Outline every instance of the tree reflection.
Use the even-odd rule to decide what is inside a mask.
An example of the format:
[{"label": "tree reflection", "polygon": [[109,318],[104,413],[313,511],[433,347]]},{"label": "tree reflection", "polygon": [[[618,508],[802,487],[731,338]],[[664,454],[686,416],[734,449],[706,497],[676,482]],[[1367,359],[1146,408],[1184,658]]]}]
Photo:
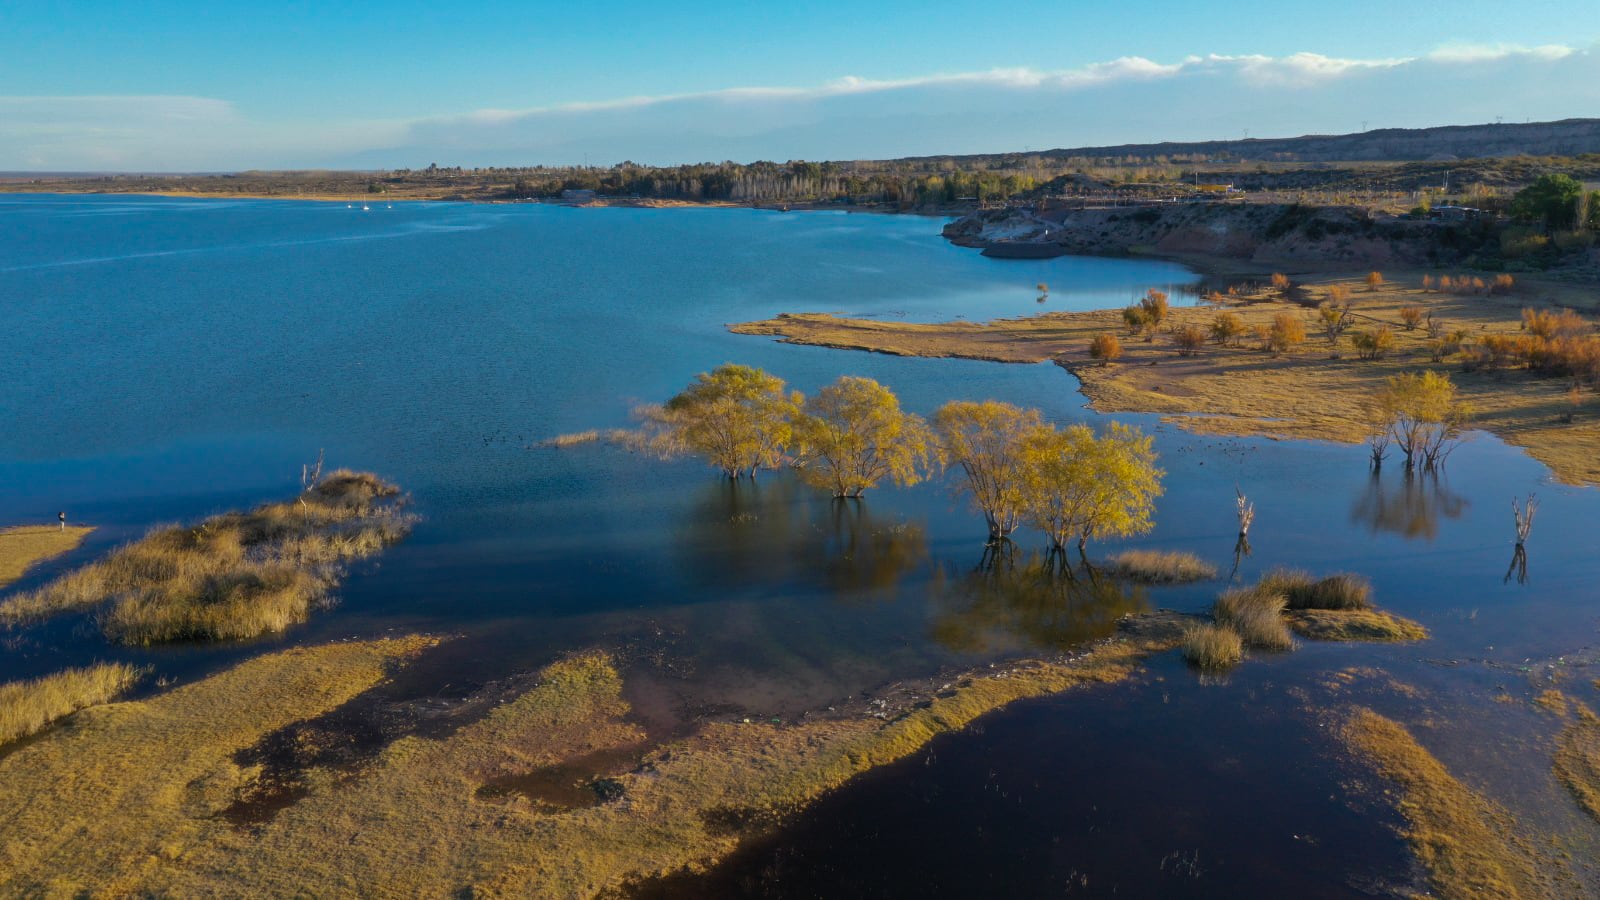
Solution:
[{"label": "tree reflection", "polygon": [[1351,508],[1351,522],[1365,524],[1372,533],[1386,532],[1398,534],[1406,538],[1431,541],[1437,536],[1440,518],[1459,519],[1470,504],[1465,498],[1451,491],[1437,472],[1405,472],[1398,482],[1385,479],[1380,471],[1374,471],[1361,495]]},{"label": "tree reflection", "polygon": [[919,524],[874,516],[869,505],[861,501],[835,501],[785,478],[756,483],[721,480],[706,484],[681,535],[685,566],[693,580],[710,585],[795,583],[815,585],[845,597],[893,590],[910,572],[924,565],[929,556],[925,531]]},{"label": "tree reflection", "polygon": [[1030,649],[1062,649],[1110,635],[1123,615],[1145,611],[1149,606],[1146,590],[1089,571],[1076,574],[1050,555],[1034,553],[1019,561],[1006,553],[986,553],[984,561],[972,572],[954,576],[942,565],[935,573],[930,593],[934,610],[932,637],[947,648],[962,652],[984,652],[1019,644]]}]

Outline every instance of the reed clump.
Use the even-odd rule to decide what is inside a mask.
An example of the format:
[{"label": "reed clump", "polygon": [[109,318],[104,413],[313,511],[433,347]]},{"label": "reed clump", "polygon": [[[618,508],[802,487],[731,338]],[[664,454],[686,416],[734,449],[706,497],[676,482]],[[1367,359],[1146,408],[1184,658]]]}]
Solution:
[{"label": "reed clump", "polygon": [[326,477],[293,501],[267,504],[250,511],[223,513],[194,526],[166,526],[50,583],[0,604],[0,623],[20,623],[67,611],[110,605],[98,619],[108,637],[127,644],[144,644],[185,639],[216,640],[245,638],[281,631],[306,619],[342,578],[344,564],[370,556],[407,535],[413,522],[398,488],[371,474],[340,470]]},{"label": "reed clump", "polygon": [[1189,626],[1185,631],[1180,646],[1183,657],[1192,664],[1203,670],[1221,670],[1229,668],[1242,660],[1244,644],[1240,635],[1229,626],[1208,623]]},{"label": "reed clump", "polygon": [[1280,594],[1285,598],[1289,610],[1371,610],[1371,585],[1364,577],[1348,573],[1340,573],[1318,579],[1301,570],[1279,568],[1269,572],[1258,582],[1261,589]]},{"label": "reed clump", "polygon": [[145,670],[125,663],[111,663],[71,669],[29,680],[0,684],[0,745],[38,733],[54,722],[79,710],[114,700],[139,680]]},{"label": "reed clump", "polygon": [[1283,615],[1287,601],[1281,593],[1259,586],[1231,589],[1222,593],[1214,603],[1213,614],[1218,623],[1234,630],[1249,647],[1269,650],[1289,650],[1294,648],[1294,641]]},{"label": "reed clump", "polygon": [[1127,550],[1111,558],[1109,568],[1115,576],[1145,583],[1160,584],[1174,584],[1206,580],[1216,577],[1217,569],[1193,553],[1172,551]]}]

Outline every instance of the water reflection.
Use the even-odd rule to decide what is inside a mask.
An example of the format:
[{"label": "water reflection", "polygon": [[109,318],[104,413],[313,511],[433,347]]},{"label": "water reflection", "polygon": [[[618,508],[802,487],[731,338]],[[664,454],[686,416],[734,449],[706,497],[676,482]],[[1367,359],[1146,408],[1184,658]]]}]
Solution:
[{"label": "water reflection", "polygon": [[1353,524],[1365,524],[1372,533],[1386,532],[1397,534],[1409,539],[1422,539],[1430,542],[1437,537],[1440,519],[1459,519],[1470,505],[1465,498],[1451,491],[1438,472],[1405,472],[1398,481],[1385,479],[1381,471],[1374,470],[1363,492],[1352,507],[1350,517]]},{"label": "water reflection", "polygon": [[694,580],[707,585],[800,583],[821,587],[846,600],[878,599],[891,594],[909,574],[924,568],[929,555],[925,530],[920,524],[874,514],[871,505],[862,501],[836,501],[783,477],[756,483],[718,479],[709,482],[700,495],[681,538],[685,564]]},{"label": "water reflection", "polygon": [[1110,635],[1123,615],[1146,611],[1150,606],[1145,588],[1129,585],[1090,570],[1074,573],[1047,554],[1035,553],[1014,562],[1004,555],[964,574],[953,574],[942,564],[935,572],[930,593],[933,609],[932,637],[945,647],[961,652],[984,652],[1016,647],[1058,650]]}]

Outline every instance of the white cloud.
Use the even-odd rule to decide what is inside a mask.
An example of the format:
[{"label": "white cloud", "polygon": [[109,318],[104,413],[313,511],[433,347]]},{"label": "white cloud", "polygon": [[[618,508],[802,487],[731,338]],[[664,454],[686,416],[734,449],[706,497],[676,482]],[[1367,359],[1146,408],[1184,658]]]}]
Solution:
[{"label": "white cloud", "polygon": [[400,166],[431,162],[490,165],[632,160],[665,163],[711,159],[858,158],[1235,137],[1247,129],[1256,135],[1351,131],[1362,125],[1393,127],[1585,115],[1600,107],[1600,57],[1595,48],[1450,45],[1411,58],[1355,59],[1316,54],[1191,56],[1170,64],[1134,56],[1068,69],[1010,68],[886,80],[846,76],[813,87],[751,86],[695,93],[627,97],[523,109],[486,109],[410,121],[268,123],[257,121],[224,100],[200,97],[0,97],[0,169],[219,169],[323,165]]}]

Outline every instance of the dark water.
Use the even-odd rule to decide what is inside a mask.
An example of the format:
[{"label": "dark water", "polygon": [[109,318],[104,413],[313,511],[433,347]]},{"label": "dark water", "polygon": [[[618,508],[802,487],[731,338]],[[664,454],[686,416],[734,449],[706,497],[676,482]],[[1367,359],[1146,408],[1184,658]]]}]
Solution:
[{"label": "dark water", "polygon": [[[872,492],[860,506],[841,507],[781,476],[733,489],[693,462],[658,463],[616,448],[528,449],[556,433],[625,425],[632,403],[664,399],[696,373],[728,360],[763,366],[808,392],[844,373],[877,377],[924,414],[950,398],[995,398],[1038,407],[1055,421],[1096,420],[1060,368],[910,359],[791,346],[726,333],[726,323],[810,309],[924,321],[1034,313],[1038,281],[1051,285],[1045,310],[1120,305],[1150,286],[1179,287],[1193,278],[1172,265],[1123,260],[996,261],[945,244],[933,219],[721,210],[592,210],[416,203],[364,212],[337,204],[38,196],[0,200],[0,523],[50,521],[58,509],[100,527],[79,551],[28,576],[24,589],[157,525],[294,493],[300,466],[325,447],[330,464],[376,470],[408,488],[424,520],[411,539],[351,574],[335,607],[284,636],[247,645],[117,649],[74,616],[5,636],[0,678],[36,675],[90,659],[129,658],[185,680],[273,646],[420,628],[459,636],[400,680],[403,691],[453,693],[537,667],[571,648],[610,646],[629,663],[630,700],[651,729],[670,735],[699,715],[788,715],[902,678],[1065,646],[1104,634],[1119,613],[1152,607],[1205,608],[1216,586],[1056,593],[1029,581],[978,576],[983,526],[944,483]],[[1340,892],[1353,872],[1401,879],[1399,847],[1383,821],[1339,805],[1339,767],[1329,759],[1289,766],[1318,726],[1251,682],[1307,683],[1329,668],[1374,666],[1453,698],[1522,685],[1547,660],[1588,658],[1597,636],[1596,491],[1552,485],[1543,467],[1485,434],[1455,453],[1445,479],[1370,478],[1361,447],[1198,437],[1144,415],[1121,417],[1156,433],[1168,480],[1153,534],[1121,546],[1185,549],[1232,567],[1234,487],[1247,491],[1259,509],[1245,580],[1276,564],[1369,575],[1383,606],[1426,623],[1435,639],[1412,647],[1322,646],[1250,666],[1229,686],[1204,686],[1169,664],[1162,684],[1024,704],[831,798],[766,851],[751,850],[724,877],[783,893],[756,875],[775,864],[815,871],[795,894],[834,894],[841,881],[929,866],[922,892],[983,893],[956,875],[952,840],[1011,893],[1130,892]],[[1459,728],[1428,735],[1445,761],[1510,773],[1503,720],[1466,713]],[[1541,501],[1526,584],[1501,581],[1513,547],[1509,500],[1535,490]],[[1284,786],[1282,808],[1239,795],[1246,776],[1218,772],[1218,752]],[[1249,805],[1261,831],[1241,847],[1219,845]],[[1018,809],[982,794],[986,766],[1003,773]],[[1156,779],[1163,790],[1120,796],[1113,787]],[[1323,836],[1315,846],[1285,843],[1299,831]]]}]

